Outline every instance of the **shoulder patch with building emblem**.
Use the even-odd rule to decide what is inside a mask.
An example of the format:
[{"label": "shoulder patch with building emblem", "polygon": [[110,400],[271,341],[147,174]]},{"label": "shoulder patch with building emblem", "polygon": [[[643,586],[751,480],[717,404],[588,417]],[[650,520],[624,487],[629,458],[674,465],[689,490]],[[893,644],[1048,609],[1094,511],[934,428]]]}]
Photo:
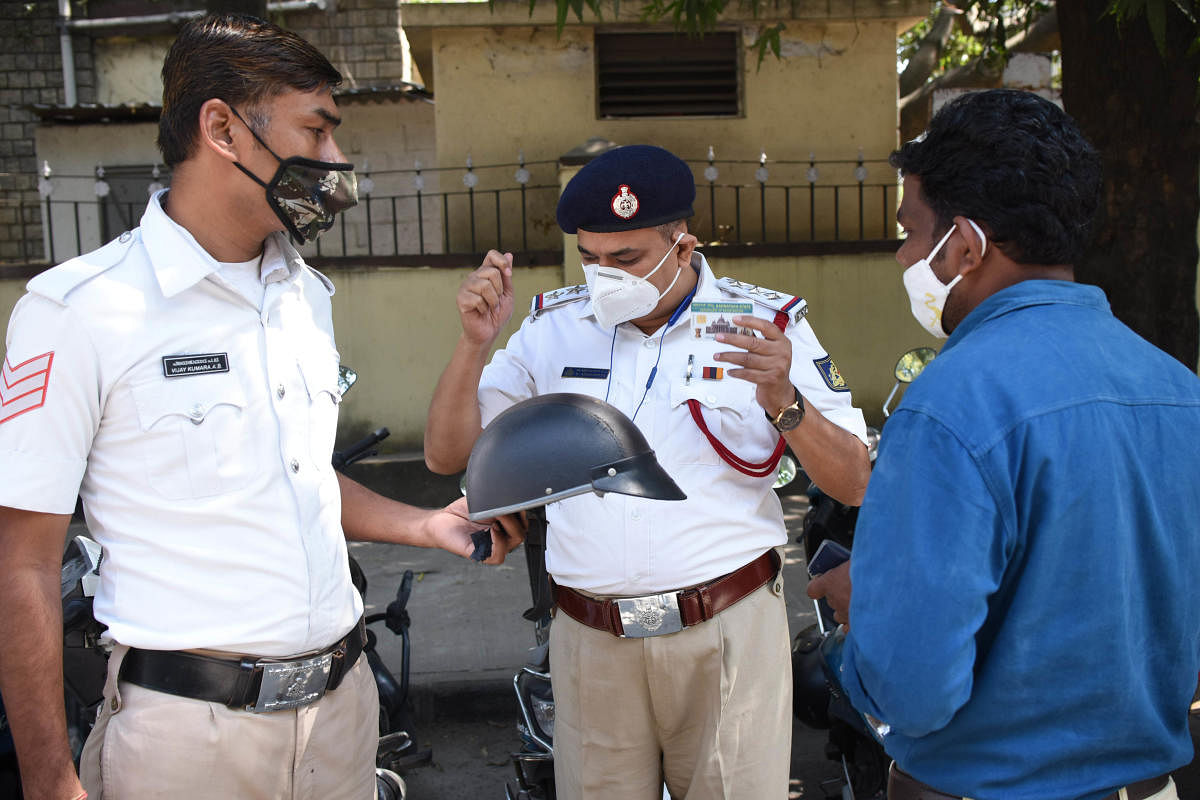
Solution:
[{"label": "shoulder patch with building emblem", "polygon": [[534,296],[531,302],[530,315],[535,318],[544,312],[553,308],[559,307],[588,298],[587,284],[577,284],[538,294]]},{"label": "shoulder patch with building emblem", "polygon": [[743,282],[729,277],[722,277],[717,280],[717,286],[722,290],[734,295],[752,300],[758,304],[778,313],[784,313],[791,322],[798,322],[807,314],[808,308],[806,302],[800,297]]},{"label": "shoulder patch with building emblem", "polygon": [[812,361],[817,368],[826,384],[832,391],[841,392],[849,392],[850,389],[842,375],[829,355],[819,358]]}]

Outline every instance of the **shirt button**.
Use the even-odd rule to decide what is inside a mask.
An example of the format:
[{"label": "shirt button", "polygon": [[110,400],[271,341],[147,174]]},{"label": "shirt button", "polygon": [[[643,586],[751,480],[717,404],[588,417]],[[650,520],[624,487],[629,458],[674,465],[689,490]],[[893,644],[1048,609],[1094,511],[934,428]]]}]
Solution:
[{"label": "shirt button", "polygon": [[297,473],[300,468],[300,464],[298,460],[293,458],[290,463],[290,467],[293,473]]},{"label": "shirt button", "polygon": [[195,404],[188,415],[193,424],[199,424],[203,421],[204,415],[204,410],[202,404]]},{"label": "shirt button", "polygon": [[643,344],[644,348],[651,349],[656,347],[656,341],[653,339],[646,339]]},{"label": "shirt button", "polygon": [[715,405],[716,403],[716,397],[712,395],[708,395],[706,398],[707,402],[711,405]]},{"label": "shirt button", "polygon": [[282,400],[286,394],[286,389],[283,384],[279,384],[276,391],[277,397]]},{"label": "shirt button", "polygon": [[642,516],[642,512],[639,510],[634,510],[631,514],[631,518],[635,520],[640,520]]}]

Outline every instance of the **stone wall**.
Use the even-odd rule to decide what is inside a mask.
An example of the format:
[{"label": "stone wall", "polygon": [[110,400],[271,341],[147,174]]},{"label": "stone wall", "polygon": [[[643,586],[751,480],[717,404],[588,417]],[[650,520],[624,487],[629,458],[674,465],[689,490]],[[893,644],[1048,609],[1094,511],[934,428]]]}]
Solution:
[{"label": "stone wall", "polygon": [[[0,19],[6,23],[0,27],[0,262],[40,260],[42,252],[41,218],[37,188],[37,164],[34,146],[38,118],[24,107],[36,104],[56,105],[64,103],[62,66],[55,3],[0,0]],[[73,39],[78,100],[82,103],[95,102],[95,81],[89,37],[75,35]]]},{"label": "stone wall", "polygon": [[401,81],[420,82],[419,76],[414,76],[408,54],[408,47],[401,27],[400,12],[397,0],[338,0],[335,13],[317,11],[288,13],[282,21],[283,25],[299,34],[319,48],[343,75],[346,88],[366,88],[393,85]]}]

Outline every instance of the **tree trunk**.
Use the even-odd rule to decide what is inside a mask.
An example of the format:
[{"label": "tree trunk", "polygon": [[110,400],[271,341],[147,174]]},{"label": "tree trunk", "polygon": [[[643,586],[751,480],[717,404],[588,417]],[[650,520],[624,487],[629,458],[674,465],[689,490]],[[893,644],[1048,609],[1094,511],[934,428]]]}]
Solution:
[{"label": "tree trunk", "polygon": [[931,25],[930,29],[922,39],[899,78],[899,95],[903,97],[913,92],[926,82],[937,67],[939,59],[953,30],[955,18],[963,13],[952,7],[943,5]]},{"label": "tree trunk", "polygon": [[1062,46],[1064,106],[1103,155],[1104,185],[1095,241],[1075,273],[1079,281],[1099,285],[1106,293],[1116,316],[1145,338],[1195,371],[1200,347],[1200,318],[1196,309],[1197,223],[1200,212],[1200,129],[1197,119],[1200,53],[1187,54],[1197,30],[1169,1],[1165,57],[1157,49],[1144,16],[1131,20],[1119,31],[1112,16],[1100,16],[1108,3],[1095,0],[1057,0]]}]

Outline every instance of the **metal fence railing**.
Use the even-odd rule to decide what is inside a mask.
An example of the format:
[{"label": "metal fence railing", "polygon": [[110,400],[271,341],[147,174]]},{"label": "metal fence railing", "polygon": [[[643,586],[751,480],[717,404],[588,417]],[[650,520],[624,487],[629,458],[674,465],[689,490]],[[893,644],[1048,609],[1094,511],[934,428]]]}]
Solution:
[{"label": "metal fence railing", "polygon": [[[559,168],[557,160],[525,161],[523,157],[514,162],[477,166],[468,157],[462,166],[425,167],[416,162],[411,169],[359,172],[359,204],[340,215],[333,229],[301,250],[306,255],[327,258],[384,257],[474,253],[490,248],[513,251],[552,250],[562,247],[554,213],[559,191]],[[691,160],[698,192],[690,229],[706,242],[728,244],[779,244],[894,239],[898,181],[884,159],[770,160],[762,153],[755,159],[715,159],[711,149],[706,159]],[[139,222],[148,194],[169,183],[170,176],[152,167],[98,167],[94,175],[55,175],[46,166],[39,182],[40,200],[0,199],[0,208],[15,208],[21,245],[18,257],[27,263],[56,263],[97,247]]]}]

